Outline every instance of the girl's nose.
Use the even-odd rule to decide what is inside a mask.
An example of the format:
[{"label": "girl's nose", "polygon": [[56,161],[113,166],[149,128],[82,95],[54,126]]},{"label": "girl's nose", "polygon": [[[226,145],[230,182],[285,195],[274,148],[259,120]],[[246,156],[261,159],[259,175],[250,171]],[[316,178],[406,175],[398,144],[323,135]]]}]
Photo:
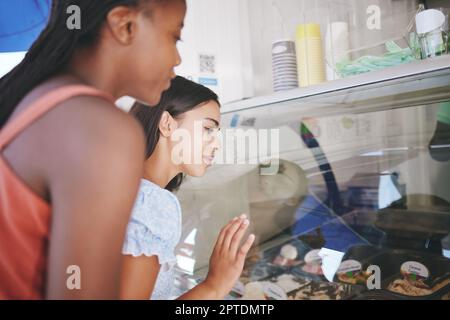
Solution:
[{"label": "girl's nose", "polygon": [[215,151],[219,149],[221,146],[221,142],[219,138],[219,136],[220,132],[218,132],[214,137],[212,144],[213,148]]},{"label": "girl's nose", "polygon": [[175,66],[179,66],[182,62],[182,59],[178,49],[176,49],[176,55]]}]

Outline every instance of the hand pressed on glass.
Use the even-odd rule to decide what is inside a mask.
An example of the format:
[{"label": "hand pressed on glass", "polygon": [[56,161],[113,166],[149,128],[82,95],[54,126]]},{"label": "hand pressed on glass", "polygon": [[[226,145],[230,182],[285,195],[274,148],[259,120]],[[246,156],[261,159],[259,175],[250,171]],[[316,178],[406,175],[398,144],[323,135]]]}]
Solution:
[{"label": "hand pressed on glass", "polygon": [[239,246],[249,225],[249,221],[245,215],[235,218],[225,226],[222,229],[219,235],[210,260],[210,264],[208,276],[204,282],[204,285],[215,291],[218,297],[222,298],[229,293],[241,274],[244,264],[246,256],[255,239],[253,234],[249,236],[241,246]]}]

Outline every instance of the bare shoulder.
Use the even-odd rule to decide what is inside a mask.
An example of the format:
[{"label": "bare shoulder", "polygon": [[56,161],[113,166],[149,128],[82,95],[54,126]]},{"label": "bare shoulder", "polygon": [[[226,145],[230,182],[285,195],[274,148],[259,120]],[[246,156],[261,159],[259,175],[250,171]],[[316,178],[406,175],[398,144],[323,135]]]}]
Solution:
[{"label": "bare shoulder", "polygon": [[[47,122],[53,125],[55,130],[62,130],[64,135],[72,133],[67,129],[81,129],[73,132],[76,135],[84,135],[97,134],[91,137],[90,141],[96,141],[96,136],[101,133],[104,143],[112,139],[106,139],[108,134],[117,139],[116,142],[124,140],[129,143],[134,142],[127,139],[134,138],[138,139],[142,138],[143,130],[135,119],[131,116],[118,108],[110,102],[100,97],[88,96],[78,96],[70,99],[60,104],[48,117]],[[59,124],[64,123],[64,128],[59,127]]]},{"label": "bare shoulder", "polygon": [[138,122],[130,115],[117,108],[110,102],[102,98],[87,96],[80,96],[65,101],[43,119],[40,136],[45,138],[46,143],[40,147],[46,149],[47,163],[53,162],[52,166],[47,166],[49,175],[57,176],[66,181],[72,181],[66,177],[72,174],[83,175],[87,172],[99,175],[99,167],[117,175],[124,174],[133,169],[137,170],[143,165],[145,145],[143,131]]},{"label": "bare shoulder", "polygon": [[[35,121],[16,137],[4,151],[3,155],[26,184],[45,200],[50,201],[50,194],[57,181],[59,185],[81,181],[87,183],[91,180],[99,179],[98,175],[103,172],[117,170],[115,178],[121,173],[125,178],[134,176],[142,169],[145,145],[143,131],[141,127],[134,118],[116,107],[113,103],[100,97],[90,96],[78,96],[62,102],[53,109]],[[58,87],[77,83],[71,80],[64,82],[55,80],[44,84],[29,93],[18,106],[10,121],[22,113],[38,98]],[[98,168],[106,169],[99,172]]]},{"label": "bare shoulder", "polygon": [[[143,130],[134,118],[122,111],[109,101],[103,98],[94,96],[77,96],[62,102],[25,130],[13,143],[21,146],[20,150],[31,150],[33,154],[37,151],[48,151],[41,154],[48,154],[61,153],[69,142],[72,148],[86,148],[93,147],[98,148],[98,142],[105,148],[114,140],[116,147],[123,143],[125,148],[139,147],[140,144],[143,149]],[[12,120],[27,109],[32,103],[52,90],[68,85],[80,84],[70,77],[60,77],[48,81],[31,91],[21,102],[12,116]]]}]

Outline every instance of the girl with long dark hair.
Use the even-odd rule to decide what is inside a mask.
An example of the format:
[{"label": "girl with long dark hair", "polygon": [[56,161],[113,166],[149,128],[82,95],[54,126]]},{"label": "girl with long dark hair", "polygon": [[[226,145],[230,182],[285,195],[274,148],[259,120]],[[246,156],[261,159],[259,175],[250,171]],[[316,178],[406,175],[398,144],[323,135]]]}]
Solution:
[{"label": "girl with long dark hair", "polygon": [[[132,96],[150,105],[158,104],[162,92],[168,88],[175,75],[173,69],[181,62],[176,45],[179,39],[186,10],[185,0],[53,0],[51,14],[47,26],[30,49],[22,62],[0,80],[0,299],[93,299],[118,298],[122,260],[121,248],[126,227],[142,174],[145,145],[141,127],[132,117],[115,107],[114,100],[125,95]],[[81,24],[81,29],[68,28],[68,7],[78,6]]]},{"label": "girl with long dark hair", "polygon": [[[125,256],[122,280],[121,297],[127,299],[168,299],[173,297],[175,255],[174,250],[180,240],[181,232],[181,211],[179,201],[171,192],[180,186],[183,174],[196,177],[203,176],[213,161],[215,152],[219,147],[218,133],[220,121],[220,107],[217,95],[207,88],[181,77],[176,77],[168,91],[164,92],[160,104],[151,108],[140,103],[135,104],[131,112],[143,126],[147,143],[144,173],[138,195],[127,230],[123,251]],[[254,240],[254,235],[249,236],[240,248],[240,243],[250,222],[244,215],[234,219],[221,230],[211,257],[209,273],[204,281],[180,297],[180,299],[223,299],[233,286],[242,272],[245,257]]]}]

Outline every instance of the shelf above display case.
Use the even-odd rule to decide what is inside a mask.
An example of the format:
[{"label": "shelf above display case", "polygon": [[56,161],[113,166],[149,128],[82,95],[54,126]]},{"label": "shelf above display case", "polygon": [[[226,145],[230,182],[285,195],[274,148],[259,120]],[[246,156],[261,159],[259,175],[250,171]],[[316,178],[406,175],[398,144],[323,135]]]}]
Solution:
[{"label": "shelf above display case", "polygon": [[344,112],[355,113],[378,111],[415,105],[431,104],[450,100],[450,55],[411,63],[387,69],[329,82],[319,85],[276,93],[268,96],[258,97],[225,105],[221,108],[223,114],[241,112],[257,108],[265,108],[268,115],[277,109],[283,108],[283,114],[288,116],[290,111],[298,113],[299,111],[310,116],[324,116],[340,114]]}]

